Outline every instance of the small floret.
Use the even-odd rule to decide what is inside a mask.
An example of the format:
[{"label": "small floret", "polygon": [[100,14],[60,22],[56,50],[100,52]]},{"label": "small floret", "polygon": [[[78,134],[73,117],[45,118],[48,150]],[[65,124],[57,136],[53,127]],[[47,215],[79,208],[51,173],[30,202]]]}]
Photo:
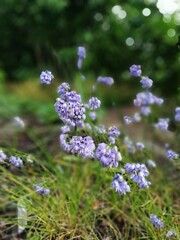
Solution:
[{"label": "small floret", "polygon": [[42,71],[40,75],[40,80],[41,84],[51,84],[51,82],[54,77],[50,71],[46,70],[47,71]]},{"label": "small floret", "polygon": [[116,174],[113,179],[113,183],[112,181],[111,186],[119,195],[124,195],[128,192],[130,192],[130,188],[126,181],[123,178],[120,174]]},{"label": "small floret", "polygon": [[159,219],[158,219],[156,215],[152,214],[150,214],[150,220],[153,224],[155,228],[157,228],[164,227],[164,223]]},{"label": "small floret", "polygon": [[22,167],[23,166],[23,162],[21,158],[14,156],[10,156],[9,161],[10,163],[16,167]]},{"label": "small floret", "polygon": [[142,71],[141,70],[141,66],[139,65],[132,65],[130,68],[130,72],[131,76],[133,76],[137,77],[141,76]]}]

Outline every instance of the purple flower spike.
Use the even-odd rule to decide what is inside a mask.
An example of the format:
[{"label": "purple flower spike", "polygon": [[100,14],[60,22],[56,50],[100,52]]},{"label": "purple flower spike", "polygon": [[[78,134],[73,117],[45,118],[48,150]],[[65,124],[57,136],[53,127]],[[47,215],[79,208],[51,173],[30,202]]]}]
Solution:
[{"label": "purple flower spike", "polygon": [[120,195],[124,195],[128,192],[130,192],[130,188],[126,181],[123,178],[120,174],[116,174],[114,177],[112,184],[111,182],[111,187]]},{"label": "purple flower spike", "polygon": [[42,71],[40,75],[40,80],[41,84],[51,84],[51,82],[54,77],[50,71],[46,70],[47,71]]},{"label": "purple flower spike", "polygon": [[83,61],[84,60],[86,56],[86,52],[85,48],[80,46],[79,48],[78,46],[78,53],[77,51],[78,59],[77,65],[78,69],[81,69]]},{"label": "purple flower spike", "polygon": [[159,219],[158,219],[156,215],[152,214],[150,214],[150,220],[153,224],[155,228],[157,228],[164,227],[164,223]]},{"label": "purple flower spike", "polygon": [[131,76],[133,76],[137,77],[141,76],[142,71],[141,70],[141,66],[139,65],[132,65],[130,68],[130,72]]}]

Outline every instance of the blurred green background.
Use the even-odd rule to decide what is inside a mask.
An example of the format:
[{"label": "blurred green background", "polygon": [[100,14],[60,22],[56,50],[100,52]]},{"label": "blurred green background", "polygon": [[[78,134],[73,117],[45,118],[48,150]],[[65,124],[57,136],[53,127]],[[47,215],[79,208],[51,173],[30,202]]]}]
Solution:
[{"label": "blurred green background", "polygon": [[77,47],[81,45],[86,47],[87,51],[87,57],[84,62],[82,73],[90,78],[96,79],[99,75],[106,75],[111,76],[115,79],[115,84],[109,96],[105,89],[106,106],[109,98],[117,104],[121,96],[123,102],[132,102],[131,91],[133,96],[140,87],[138,81],[129,76],[129,67],[133,64],[138,64],[142,65],[143,74],[148,76],[153,79],[156,90],[161,97],[172,97],[178,105],[180,98],[180,50],[178,50],[178,37],[180,34],[180,4],[178,0],[169,0],[167,6],[167,1],[163,0],[122,0],[118,1],[112,0],[107,1],[101,0],[30,0],[32,1],[24,0],[19,1],[9,0],[0,0],[0,34],[1,38],[0,43],[0,79],[2,83],[5,80],[9,87],[12,83],[23,82],[29,80],[37,82],[40,72],[47,69],[52,71],[55,76],[60,81],[72,81],[77,78],[78,71],[76,67],[77,57]]}]

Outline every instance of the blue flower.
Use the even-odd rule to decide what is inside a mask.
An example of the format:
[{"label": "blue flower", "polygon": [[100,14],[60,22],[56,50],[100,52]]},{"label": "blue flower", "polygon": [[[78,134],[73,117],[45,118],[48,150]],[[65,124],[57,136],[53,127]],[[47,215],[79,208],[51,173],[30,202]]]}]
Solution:
[{"label": "blue flower", "polygon": [[130,192],[130,188],[126,181],[123,178],[120,174],[116,174],[113,179],[113,183],[112,181],[111,186],[119,195],[124,195],[128,192]]},{"label": "blue flower", "polygon": [[159,119],[157,124],[155,124],[155,127],[165,132],[169,131],[168,130],[169,119],[167,118],[161,118]]},{"label": "blue flower", "polygon": [[50,71],[46,70],[47,71],[42,71],[40,75],[40,80],[41,84],[50,84],[52,80],[54,77]]},{"label": "blue flower", "polygon": [[104,77],[100,76],[97,78],[97,82],[102,83],[103,83],[108,86],[111,86],[114,82],[113,78],[111,77]]},{"label": "blue flower", "polygon": [[23,162],[21,158],[13,156],[10,156],[9,161],[10,163],[16,167],[22,167],[23,166]]},{"label": "blue flower", "polygon": [[104,143],[100,143],[97,148],[95,153],[95,157],[101,162],[103,166],[110,168],[114,167],[117,168],[118,166],[118,162],[122,160],[121,154],[118,151],[116,146],[112,148],[108,146],[108,145]]},{"label": "blue flower", "polygon": [[155,228],[157,228],[164,227],[164,223],[159,219],[158,219],[156,215],[152,214],[150,214],[150,220],[153,224]]},{"label": "blue flower", "polygon": [[98,98],[94,97],[92,97],[91,99],[90,97],[88,104],[88,108],[91,108],[89,109],[94,110],[100,108],[101,102]]},{"label": "blue flower", "polygon": [[148,159],[147,162],[148,166],[153,168],[156,167],[156,163],[150,159]]},{"label": "blue flower", "polygon": [[142,77],[141,81],[139,82],[142,84],[142,88],[148,89],[153,85],[153,81],[147,77]]},{"label": "blue flower", "polygon": [[37,193],[41,195],[48,195],[50,193],[50,189],[43,188],[42,186],[38,185],[34,185],[34,188],[36,192]]},{"label": "blue flower", "polygon": [[78,69],[81,69],[84,58],[85,60],[86,54],[86,49],[84,47],[80,46],[79,48],[78,46],[77,56],[78,54],[78,60],[77,65]]},{"label": "blue flower", "polygon": [[175,111],[176,113],[175,112],[175,117],[174,118],[176,122],[180,122],[180,107],[176,107]]},{"label": "blue flower", "polygon": [[179,154],[178,154],[172,150],[171,149],[167,150],[166,155],[166,157],[170,160],[171,160],[175,159],[179,157]]},{"label": "blue flower", "polygon": [[132,65],[130,68],[130,72],[131,76],[133,76],[137,77],[141,76],[142,71],[141,70],[141,66],[139,65]]},{"label": "blue flower", "polygon": [[3,150],[0,149],[0,163],[3,162],[4,162],[4,161],[7,157],[5,153],[4,154]]}]

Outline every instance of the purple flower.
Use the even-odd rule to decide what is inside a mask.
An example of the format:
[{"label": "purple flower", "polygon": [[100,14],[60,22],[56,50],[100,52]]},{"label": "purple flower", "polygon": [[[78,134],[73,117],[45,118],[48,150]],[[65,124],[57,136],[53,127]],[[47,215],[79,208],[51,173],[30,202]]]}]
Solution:
[{"label": "purple flower", "polygon": [[143,143],[139,142],[137,142],[136,145],[137,149],[141,150],[145,148]]},{"label": "purple flower", "polygon": [[133,118],[132,118],[128,116],[124,116],[124,121],[126,125],[128,125],[133,122]]},{"label": "purple flower", "polygon": [[107,144],[103,143],[100,143],[97,148],[95,153],[95,157],[101,162],[103,166],[110,168],[113,167],[117,168],[118,166],[118,162],[122,160],[121,154],[118,151],[116,146],[112,148],[110,148]]},{"label": "purple flower", "polygon": [[42,186],[38,185],[34,185],[34,188],[36,192],[37,193],[41,195],[48,195],[50,193],[50,189],[43,188]]},{"label": "purple flower", "polygon": [[169,160],[171,160],[175,159],[179,157],[179,154],[178,154],[172,150],[169,149],[168,151],[167,149],[166,156]]},{"label": "purple flower", "polygon": [[93,111],[89,112],[89,116],[94,122],[96,119],[96,112],[91,112]]},{"label": "purple flower", "polygon": [[124,167],[127,173],[130,173],[130,178],[139,185],[140,188],[148,188],[151,183],[151,182],[146,180],[145,177],[149,175],[149,173],[145,165],[143,164],[138,164],[140,163],[134,164],[127,163]]},{"label": "purple flower", "polygon": [[89,99],[88,108],[90,108],[92,110],[99,108],[100,108],[101,102],[98,98],[94,97],[93,97]]},{"label": "purple flower", "polygon": [[151,108],[148,106],[142,106],[141,109],[141,114],[145,116],[148,116],[151,112]]},{"label": "purple flower", "polygon": [[70,127],[68,126],[65,126],[61,127],[62,134],[63,132],[64,134],[68,132],[70,132]]},{"label": "purple flower", "polygon": [[148,166],[153,168],[156,167],[156,163],[150,159],[148,159],[147,162]]},{"label": "purple flower", "polygon": [[150,220],[153,224],[155,228],[157,228],[164,227],[164,223],[159,219],[158,219],[156,215],[152,214],[150,214]]},{"label": "purple flower", "polygon": [[176,235],[176,232],[172,230],[169,230],[166,235],[166,238],[173,237]]},{"label": "purple flower", "polygon": [[139,93],[136,95],[136,99],[134,101],[134,105],[137,106],[141,106],[146,105],[144,106],[151,104],[155,103],[154,102],[154,96],[151,92],[147,91]]},{"label": "purple flower", "polygon": [[153,81],[147,77],[142,77],[140,83],[142,84],[142,88],[148,89],[153,85]]},{"label": "purple flower", "polygon": [[134,114],[133,118],[134,122],[140,122],[141,121],[141,117],[139,113],[138,112],[134,113]]},{"label": "purple flower", "polygon": [[174,118],[176,122],[180,122],[180,107],[176,107],[175,111],[176,113],[175,112],[175,117]]},{"label": "purple flower", "polygon": [[4,161],[7,157],[5,153],[4,154],[3,150],[0,149],[0,163],[3,162],[4,162]]},{"label": "purple flower", "polygon": [[62,99],[66,99],[66,95],[67,93],[70,89],[70,85],[67,83],[65,82],[61,84],[58,88],[58,93]]},{"label": "purple flower", "polygon": [[141,70],[141,66],[139,65],[132,65],[130,68],[130,72],[131,76],[133,76],[137,77],[141,76],[142,71]]},{"label": "purple flower", "polygon": [[71,140],[69,142],[69,147],[70,145],[69,151],[74,154],[76,154],[84,158],[92,158],[94,157],[94,153],[95,145],[93,139],[89,136],[81,137],[83,136],[73,136]]},{"label": "purple flower", "polygon": [[84,47],[80,46],[79,48],[78,46],[77,56],[78,54],[78,60],[77,65],[78,69],[81,69],[83,61],[86,57],[86,49]]},{"label": "purple flower", "polygon": [[23,166],[23,162],[22,159],[18,158],[20,157],[10,156],[9,161],[10,163],[16,167],[20,167]]},{"label": "purple flower", "polygon": [[126,181],[123,178],[120,174],[116,174],[113,179],[113,183],[112,181],[111,186],[119,195],[124,195],[128,192],[130,192],[130,188]]},{"label": "purple flower", "polygon": [[165,101],[161,98],[159,98],[155,96],[153,96],[154,98],[154,103],[156,103],[158,105],[162,105],[164,102]]},{"label": "purple flower", "polygon": [[40,80],[41,84],[50,84],[52,80],[54,77],[50,71],[46,70],[47,71],[42,71],[40,75]]},{"label": "purple flower", "polygon": [[111,126],[113,127],[109,127],[108,132],[108,134],[109,136],[117,138],[120,134],[120,132],[116,126]]},{"label": "purple flower", "polygon": [[111,86],[114,82],[113,78],[111,77],[104,77],[100,76],[97,78],[97,82],[102,83],[103,83],[108,86]]},{"label": "purple flower", "polygon": [[155,127],[165,132],[169,131],[168,130],[169,119],[167,118],[161,118],[159,119],[157,124],[155,124]]},{"label": "purple flower", "polygon": [[72,127],[78,126],[82,126],[85,118],[86,118],[85,113],[84,115],[85,111],[84,105],[77,101],[76,102],[66,101],[60,98],[57,98],[57,100],[55,104],[55,109],[59,116],[61,120],[69,126]]},{"label": "purple flower", "polygon": [[70,152],[70,146],[67,142],[68,135],[66,134],[61,134],[60,137],[60,145],[63,150],[67,152]]}]

